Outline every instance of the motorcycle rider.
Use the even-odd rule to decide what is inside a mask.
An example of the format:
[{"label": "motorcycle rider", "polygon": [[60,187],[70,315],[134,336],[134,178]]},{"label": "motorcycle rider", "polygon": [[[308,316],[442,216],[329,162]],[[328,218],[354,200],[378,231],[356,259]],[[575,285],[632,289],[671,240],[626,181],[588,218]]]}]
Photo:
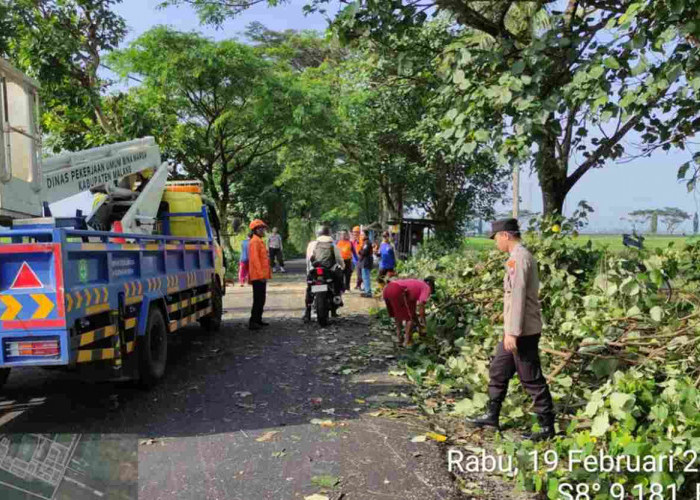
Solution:
[{"label": "motorcycle rider", "polygon": [[[331,236],[331,229],[327,226],[323,226],[319,232],[318,238],[308,244],[306,254],[306,261],[307,275],[316,267],[322,267],[329,270],[332,274],[334,279],[334,286],[339,294],[342,289],[342,277],[345,264],[340,252]],[[313,297],[311,293],[311,285],[307,284],[306,299],[306,310],[303,318],[305,322],[310,321],[311,315],[311,308],[313,301]],[[337,316],[335,309],[331,311],[332,316]]]}]

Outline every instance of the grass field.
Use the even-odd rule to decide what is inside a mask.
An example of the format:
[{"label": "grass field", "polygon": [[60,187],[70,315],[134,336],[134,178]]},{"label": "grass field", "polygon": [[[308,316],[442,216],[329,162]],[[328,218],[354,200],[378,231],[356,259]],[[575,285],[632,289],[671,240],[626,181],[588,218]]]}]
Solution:
[{"label": "grass field", "polygon": [[[584,246],[590,239],[597,248],[606,248],[612,251],[620,251],[625,248],[622,242],[622,235],[616,235],[607,234],[603,235],[581,235],[575,240]],[[644,244],[646,248],[664,248],[673,242],[675,246],[697,241],[700,237],[696,236],[689,237],[683,236],[673,236],[658,235],[654,236],[645,236]],[[465,240],[468,248],[472,248],[476,250],[490,249],[494,247],[494,242],[486,237],[467,237]]]}]

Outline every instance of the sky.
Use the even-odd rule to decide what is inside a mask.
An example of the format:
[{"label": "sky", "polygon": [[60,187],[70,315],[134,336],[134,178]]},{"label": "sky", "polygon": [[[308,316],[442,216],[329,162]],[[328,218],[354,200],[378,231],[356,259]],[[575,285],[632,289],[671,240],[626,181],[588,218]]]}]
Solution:
[{"label": "sky", "polygon": [[[631,226],[620,218],[637,209],[659,208],[669,206],[680,208],[692,214],[700,209],[700,195],[688,193],[685,185],[676,180],[678,166],[691,158],[692,152],[700,150],[700,145],[692,146],[690,151],[657,152],[648,158],[638,159],[624,164],[608,163],[602,168],[591,170],[579,181],[567,197],[565,212],[570,215],[580,200],[585,200],[596,210],[590,217],[589,231],[611,231],[630,230]],[[257,21],[274,30],[293,29],[312,29],[323,31],[327,26],[327,20],[320,14],[305,16],[302,9],[307,0],[292,0],[283,6],[272,8],[262,5],[252,7],[236,20],[226,22],[220,30],[201,25],[194,11],[187,7],[157,9],[158,0],[125,0],[114,8],[127,22],[130,31],[124,45],[152,27],[163,24],[185,31],[195,30],[217,39],[236,37],[243,41],[242,32],[249,23]],[[536,177],[525,168],[521,174],[521,208],[537,212],[542,210],[541,193]],[[692,225],[688,223],[680,227],[679,232],[692,231]]]}]

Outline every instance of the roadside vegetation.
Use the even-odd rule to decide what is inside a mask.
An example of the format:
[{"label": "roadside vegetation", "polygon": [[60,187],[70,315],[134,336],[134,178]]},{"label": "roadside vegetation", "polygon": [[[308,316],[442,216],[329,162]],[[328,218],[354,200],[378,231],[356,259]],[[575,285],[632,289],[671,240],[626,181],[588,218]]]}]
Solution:
[{"label": "roadside vegetation", "polygon": [[[590,240],[594,248],[601,249],[606,249],[611,252],[622,252],[628,248],[623,245],[622,234],[581,234],[576,237],[572,237],[572,243],[579,245],[586,246]],[[692,244],[697,243],[700,239],[696,236],[688,236],[668,235],[670,236],[656,235],[650,236],[644,235],[644,247],[650,250],[658,248],[663,249],[672,244],[677,248],[681,248],[686,244]],[[491,250],[493,247],[493,241],[485,237],[466,237],[464,240],[465,249],[475,251]]]},{"label": "roadside vegetation", "polygon": [[[543,361],[558,412],[558,425],[563,434],[552,442],[535,445],[542,452],[553,448],[561,458],[559,466],[550,471],[540,463],[540,473],[533,473],[532,442],[522,441],[506,432],[495,444],[501,452],[517,457],[517,485],[524,490],[544,492],[552,499],[559,498],[559,483],[599,483],[604,493],[615,483],[676,485],[678,492],[689,495],[696,474],[691,450],[700,449],[700,301],[696,295],[700,272],[700,242],[678,243],[668,247],[642,250],[611,251],[571,236],[585,222],[586,210],[582,208],[560,225],[546,219],[524,239],[539,263],[544,327],[542,345]],[[430,308],[426,336],[405,365],[406,376],[416,385],[422,407],[427,413],[458,418],[479,412],[486,406],[489,358],[502,335],[502,285],[504,257],[495,250],[441,252],[434,248],[401,266],[401,275],[438,276],[438,293]],[[587,473],[581,468],[569,473],[564,459],[571,450],[580,450],[584,456],[601,453],[639,457],[675,454],[676,470],[662,473],[632,472]],[[512,387],[502,413],[508,427],[528,427],[536,422],[528,411],[529,397],[518,387]],[[380,313],[388,328],[389,319]]]}]

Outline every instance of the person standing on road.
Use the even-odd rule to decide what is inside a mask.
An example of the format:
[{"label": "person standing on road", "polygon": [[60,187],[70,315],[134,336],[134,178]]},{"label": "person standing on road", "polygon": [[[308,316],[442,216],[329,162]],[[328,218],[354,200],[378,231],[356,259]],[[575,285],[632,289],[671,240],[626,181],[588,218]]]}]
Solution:
[{"label": "person standing on road", "polygon": [[[425,314],[425,305],[435,289],[435,281],[433,277],[429,277],[424,280],[412,279],[397,279],[389,281],[385,287],[382,294],[385,301],[389,316],[395,319],[398,344],[407,347],[411,345],[413,329],[417,325],[421,328],[425,328],[426,323]],[[380,278],[383,282],[385,278]]]},{"label": "person standing on road", "polygon": [[396,259],[394,247],[391,242],[391,234],[386,230],[383,234],[383,241],[379,247],[380,264],[379,267],[379,278],[381,278],[380,284],[384,282],[384,278],[390,278],[395,276]]},{"label": "person standing on road", "polygon": [[262,317],[266,300],[266,294],[267,280],[272,278],[270,263],[267,251],[263,239],[267,225],[261,220],[257,219],[252,221],[249,227],[253,234],[249,243],[248,250],[250,281],[253,288],[253,303],[249,325],[250,330],[258,330],[270,324],[263,321]]},{"label": "person standing on road", "polygon": [[360,226],[355,226],[352,230],[352,238],[351,240],[355,249],[355,253],[357,256],[354,262],[355,266],[357,270],[357,277],[355,289],[360,291],[362,288],[362,271],[359,265],[359,255],[362,241],[361,237]]},{"label": "person standing on road", "polygon": [[370,298],[373,297],[371,289],[371,271],[373,267],[373,247],[369,235],[369,231],[365,230],[363,235],[364,235],[359,253],[359,257],[358,268],[361,269],[363,286],[364,286],[364,292],[362,293],[362,297]]},{"label": "person standing on road", "polygon": [[344,291],[349,292],[350,290],[351,282],[353,271],[353,261],[357,259],[356,251],[353,244],[350,240],[349,235],[347,231],[342,231],[341,234],[340,239],[336,244],[340,252],[340,254],[344,262]]},{"label": "person standing on road", "polygon": [[249,276],[249,257],[248,250],[250,239],[254,233],[249,232],[247,236],[243,240],[241,244],[241,251],[239,263],[239,282],[241,287],[244,287],[247,282],[248,284]]},{"label": "person standing on road", "polygon": [[496,353],[489,370],[489,400],[486,414],[476,418],[468,418],[467,422],[479,427],[488,426],[499,428],[499,417],[502,404],[506,396],[509,382],[516,372],[522,384],[533,400],[541,431],[523,435],[524,439],[539,441],[551,438],[555,435],[554,423],[555,419],[553,401],[545,378],[541,369],[538,346],[542,330],[541,311],[538,297],[539,281],[536,260],[522,244],[520,230],[516,219],[506,219],[493,222],[490,238],[495,240],[497,248],[501,251],[509,253],[504,280],[504,338],[497,346]]},{"label": "person standing on road", "polygon": [[283,250],[282,239],[277,227],[272,227],[272,233],[268,239],[269,260],[271,265],[274,265],[274,272],[280,272],[285,273],[286,271],[284,267]]}]

